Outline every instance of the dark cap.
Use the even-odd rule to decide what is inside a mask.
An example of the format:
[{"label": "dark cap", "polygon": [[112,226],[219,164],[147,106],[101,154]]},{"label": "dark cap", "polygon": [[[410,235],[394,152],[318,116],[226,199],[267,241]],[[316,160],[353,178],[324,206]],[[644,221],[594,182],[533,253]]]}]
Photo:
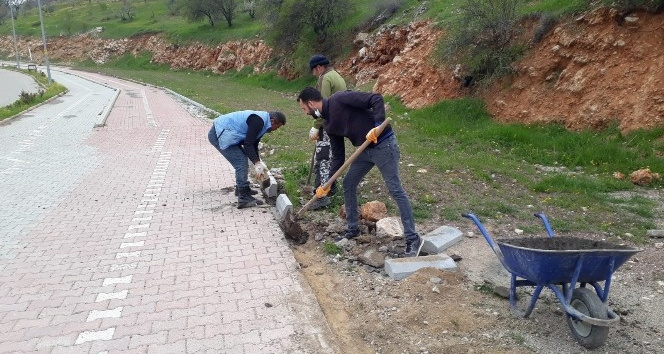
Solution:
[{"label": "dark cap", "polygon": [[325,56],[320,54],[315,54],[317,55],[312,56],[309,62],[309,63],[310,70],[312,70],[319,65],[324,65],[322,66],[329,65],[330,61]]}]

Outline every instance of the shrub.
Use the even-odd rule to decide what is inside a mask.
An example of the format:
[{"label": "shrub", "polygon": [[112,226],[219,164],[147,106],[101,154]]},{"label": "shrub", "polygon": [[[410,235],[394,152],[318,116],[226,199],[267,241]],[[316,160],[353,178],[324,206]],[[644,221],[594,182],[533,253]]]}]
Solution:
[{"label": "shrub", "polygon": [[664,0],[617,0],[607,1],[603,1],[608,5],[616,7],[617,9],[629,12],[636,10],[643,10],[656,13],[662,13],[664,10]]},{"label": "shrub", "polygon": [[556,19],[552,16],[548,14],[541,14],[537,25],[535,28],[533,38],[533,42],[536,43],[540,42],[547,33],[554,27],[556,23]]},{"label": "shrub", "polygon": [[22,90],[19,96],[19,100],[15,103],[21,105],[22,104],[27,105],[33,102],[38,96],[41,97],[44,95],[44,91],[40,89],[38,92],[31,93]]},{"label": "shrub", "polygon": [[452,63],[461,63],[466,69],[466,77],[472,77],[472,81],[480,81],[511,72],[511,63],[523,53],[523,47],[513,43],[518,31],[517,2],[510,0],[464,0],[459,9],[460,13],[452,27],[448,36],[442,44],[442,53],[446,61]]}]

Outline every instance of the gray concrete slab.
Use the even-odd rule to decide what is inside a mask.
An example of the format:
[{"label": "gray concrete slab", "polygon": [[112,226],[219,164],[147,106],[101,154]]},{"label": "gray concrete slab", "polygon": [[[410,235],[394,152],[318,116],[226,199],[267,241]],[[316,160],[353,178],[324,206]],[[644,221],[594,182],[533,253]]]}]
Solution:
[{"label": "gray concrete slab", "polygon": [[463,239],[463,233],[457,228],[449,226],[442,226],[423,236],[422,238],[424,242],[422,250],[428,254],[437,254],[442,252]]},{"label": "gray concrete slab", "polygon": [[404,258],[385,259],[384,269],[386,272],[392,279],[399,280],[403,279],[423,268],[434,268],[442,270],[456,270],[457,268],[456,264],[452,258],[444,254]]}]

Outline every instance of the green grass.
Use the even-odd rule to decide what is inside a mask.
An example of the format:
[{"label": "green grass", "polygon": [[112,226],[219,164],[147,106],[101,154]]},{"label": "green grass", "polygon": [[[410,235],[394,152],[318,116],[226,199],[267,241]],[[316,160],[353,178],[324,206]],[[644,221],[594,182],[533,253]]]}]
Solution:
[{"label": "green grass", "polygon": [[11,104],[0,108],[0,121],[12,117],[33,107],[49,99],[66,91],[67,89],[59,83],[52,81],[48,84],[48,78],[43,73],[25,70],[19,70],[14,68],[10,70],[20,71],[25,74],[33,77],[36,81],[40,83],[43,88],[43,94],[37,94],[33,100],[29,102],[24,102],[18,100]]},{"label": "green grass", "polygon": [[[230,29],[224,21],[217,21],[213,28],[205,21],[190,23],[181,16],[170,16],[165,1],[144,1],[134,0],[130,2],[135,11],[135,16],[132,20],[122,21],[118,15],[123,5],[122,2],[91,2],[78,0],[69,2],[60,2],[44,5],[44,26],[47,37],[64,36],[69,36],[89,31],[97,27],[103,27],[103,31],[99,35],[105,38],[124,38],[146,33],[162,33],[170,39],[177,42],[197,42],[209,44],[216,44],[244,38],[250,38],[259,34],[264,29],[259,20],[251,20],[247,14],[239,13]],[[18,36],[41,37],[41,31],[38,10],[32,9],[21,12],[16,22],[16,31]],[[11,24],[9,20],[0,26],[0,34],[11,34]]]},{"label": "green grass", "polygon": [[343,248],[328,240],[326,240],[323,245],[323,249],[326,254],[334,256],[335,255],[344,253],[343,252]]},{"label": "green grass", "polygon": [[588,9],[588,0],[547,0],[545,1],[532,1],[528,2],[523,6],[522,11],[524,14],[533,13],[547,13],[553,15],[558,15],[571,14]]},{"label": "green grass", "polygon": [[[664,187],[664,181],[658,181],[647,187],[636,187],[628,182],[613,179],[612,174],[617,171],[627,174],[636,169],[648,167],[655,172],[664,173],[664,128],[621,134],[616,126],[600,131],[569,132],[559,125],[526,125],[494,123],[480,100],[470,98],[445,101],[420,110],[406,109],[397,99],[388,97],[402,154],[402,180],[412,198],[414,213],[419,223],[427,221],[443,223],[459,220],[460,213],[472,211],[482,218],[519,226],[527,232],[536,232],[532,218],[533,210],[549,212],[557,232],[590,231],[617,235],[629,232],[635,235],[634,241],[642,242],[645,231],[657,216],[651,201],[643,197],[617,198],[614,192],[638,193]],[[273,73],[253,75],[253,68],[221,75],[205,72],[178,71],[150,63],[151,53],[142,53],[135,57],[129,54],[101,66],[89,62],[80,64],[84,68],[167,87],[222,113],[243,109],[282,110],[289,118],[284,128],[262,139],[276,153],[264,157],[270,167],[281,167],[286,178],[285,190],[296,206],[300,197],[300,188],[306,179],[312,147],[306,137],[312,119],[303,115],[295,101],[296,94],[305,86],[314,85],[316,80],[308,74],[294,80],[286,80]],[[204,22],[188,23],[181,18],[168,15],[164,2],[133,2],[137,15],[133,21],[121,21],[115,16],[120,3],[92,3],[80,2],[58,3],[45,19],[47,34],[53,36],[104,26],[103,37],[119,38],[152,32],[162,33],[176,43],[195,41],[214,44],[234,39],[263,35],[261,23],[241,13],[232,29],[221,22],[213,28]],[[346,49],[350,50],[352,29],[375,12],[376,7],[367,1],[357,2],[356,11],[332,29]],[[523,15],[531,13],[568,14],[577,12],[587,2],[579,0],[528,1],[522,9]],[[460,1],[428,2],[427,10],[418,18],[431,18],[443,28],[453,17]],[[20,36],[40,36],[37,12],[29,11],[19,17],[16,30]],[[305,35],[294,53],[294,65],[304,68],[315,42],[311,35]],[[412,21],[419,1],[407,0],[389,23],[402,24]],[[376,199],[374,188],[383,184],[378,173],[369,173],[366,186],[360,188],[360,202]],[[536,165],[566,168],[558,172],[542,172]],[[343,201],[338,194],[328,211],[331,215]],[[0,27],[0,34],[11,34],[11,25],[7,22]],[[390,198],[384,200],[391,214],[398,212]],[[360,89],[371,90],[371,84]]]}]

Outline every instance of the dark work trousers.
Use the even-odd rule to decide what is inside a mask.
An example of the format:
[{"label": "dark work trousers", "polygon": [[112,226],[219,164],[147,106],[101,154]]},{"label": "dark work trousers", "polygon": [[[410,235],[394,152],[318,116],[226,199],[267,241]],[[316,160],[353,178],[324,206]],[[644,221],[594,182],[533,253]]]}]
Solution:
[{"label": "dark work trousers", "polygon": [[315,182],[315,187],[320,186],[327,182],[330,177],[330,163],[331,153],[329,136],[324,129],[319,129],[319,137],[316,143],[316,154],[314,168],[315,173],[316,171]]}]

